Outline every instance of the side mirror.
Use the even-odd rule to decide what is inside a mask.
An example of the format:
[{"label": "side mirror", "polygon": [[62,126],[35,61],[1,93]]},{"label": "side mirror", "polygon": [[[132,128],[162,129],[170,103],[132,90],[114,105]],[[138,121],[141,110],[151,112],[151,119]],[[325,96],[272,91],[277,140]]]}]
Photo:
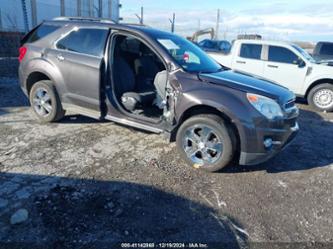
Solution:
[{"label": "side mirror", "polygon": [[304,68],[306,65],[306,63],[301,59],[299,59],[297,63],[299,68]]}]

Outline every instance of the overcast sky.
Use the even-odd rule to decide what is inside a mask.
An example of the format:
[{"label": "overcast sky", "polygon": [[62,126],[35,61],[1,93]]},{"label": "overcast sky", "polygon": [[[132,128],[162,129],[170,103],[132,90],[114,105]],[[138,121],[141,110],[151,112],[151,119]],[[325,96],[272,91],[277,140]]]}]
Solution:
[{"label": "overcast sky", "polygon": [[174,11],[176,14],[176,33],[183,35],[190,35],[199,28],[215,27],[217,9],[221,9],[220,38],[225,37],[232,40],[239,33],[256,33],[261,34],[270,39],[299,40],[313,41],[324,40],[333,40],[333,0],[313,0],[311,1],[301,0],[234,0],[230,1],[216,0],[120,0],[123,6],[120,13],[126,22],[138,22],[134,14],[140,12],[140,7],[144,5],[144,20],[146,24],[165,30],[170,30],[169,19]]}]

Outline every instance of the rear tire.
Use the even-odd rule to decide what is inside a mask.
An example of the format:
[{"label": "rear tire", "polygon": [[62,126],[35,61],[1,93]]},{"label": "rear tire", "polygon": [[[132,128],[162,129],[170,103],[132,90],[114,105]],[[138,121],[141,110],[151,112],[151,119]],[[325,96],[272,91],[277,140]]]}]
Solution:
[{"label": "rear tire", "polygon": [[328,83],[324,83],[316,86],[310,90],[307,99],[311,107],[318,111],[325,111],[329,112],[333,111],[333,84]]},{"label": "rear tire", "polygon": [[61,120],[65,116],[65,112],[62,107],[60,99],[54,86],[50,80],[43,80],[34,84],[31,89],[29,96],[30,103],[34,112],[40,121],[44,123],[53,122]]},{"label": "rear tire", "polygon": [[227,166],[232,160],[235,154],[236,144],[234,139],[235,137],[233,130],[227,125],[221,117],[213,114],[203,114],[194,116],[185,121],[180,127],[177,133],[176,140],[178,150],[187,163],[195,168],[198,168],[210,172],[216,172]]}]

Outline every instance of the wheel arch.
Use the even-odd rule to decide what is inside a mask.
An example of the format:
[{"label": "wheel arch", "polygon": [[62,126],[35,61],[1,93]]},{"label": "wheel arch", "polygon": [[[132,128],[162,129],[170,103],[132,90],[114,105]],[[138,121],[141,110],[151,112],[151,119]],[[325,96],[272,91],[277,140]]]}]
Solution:
[{"label": "wheel arch", "polygon": [[43,58],[43,59],[37,58],[39,59],[34,59],[28,62],[24,69],[25,73],[26,73],[22,83],[23,86],[27,91],[28,96],[33,85],[37,82],[41,80],[51,80],[60,98],[62,99],[63,91],[67,90],[64,84],[64,79],[62,74],[56,66],[49,61]]},{"label": "wheel arch", "polygon": [[51,78],[46,74],[42,72],[38,71],[34,71],[29,74],[26,80],[26,84],[25,82],[27,92],[29,96],[32,87],[34,84],[42,80],[51,80]]},{"label": "wheel arch", "polygon": [[328,83],[333,85],[333,79],[331,78],[325,78],[317,80],[310,84],[310,86],[308,88],[304,97],[306,100],[308,97],[308,95],[313,88],[321,84]]},{"label": "wheel arch", "polygon": [[216,108],[209,105],[201,104],[199,105],[195,105],[190,107],[184,111],[180,117],[176,127],[175,127],[171,133],[170,140],[172,142],[176,141],[176,136],[179,128],[186,120],[193,116],[201,114],[215,114],[223,119],[228,125],[232,130],[235,136],[233,139],[235,139],[236,149],[238,151],[240,151],[240,145],[241,141],[239,131],[237,127],[234,122],[233,122],[231,117],[224,112]]}]

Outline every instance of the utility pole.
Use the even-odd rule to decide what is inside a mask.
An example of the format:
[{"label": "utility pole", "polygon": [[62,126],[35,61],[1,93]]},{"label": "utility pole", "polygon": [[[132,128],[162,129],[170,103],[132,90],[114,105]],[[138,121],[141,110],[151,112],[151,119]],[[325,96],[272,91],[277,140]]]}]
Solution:
[{"label": "utility pole", "polygon": [[102,7],[103,3],[102,2],[104,1],[100,0],[98,2],[98,17],[101,18],[103,13],[103,5]]},{"label": "utility pole", "polygon": [[21,1],[23,16],[25,31],[28,32],[29,30],[28,15],[27,13],[26,2],[25,0],[21,0]]},{"label": "utility pole", "polygon": [[174,33],[175,29],[175,13],[173,13],[173,17],[174,18],[170,19],[169,20],[171,24],[171,32]]},{"label": "utility pole", "polygon": [[36,0],[31,0],[31,13],[32,25],[33,27],[37,26],[37,11]]},{"label": "utility pole", "polygon": [[92,0],[88,0],[89,7],[88,5],[89,8],[88,13],[89,17],[92,17],[93,11],[93,4]]},{"label": "utility pole", "polygon": [[0,32],[3,28],[2,21],[1,8],[0,9]]},{"label": "utility pole", "polygon": [[82,14],[82,9],[81,11],[82,7],[82,3],[81,0],[77,0],[77,16],[81,16]]},{"label": "utility pole", "polygon": [[109,19],[113,20],[112,19],[112,0],[108,0],[108,15]]},{"label": "utility pole", "polygon": [[215,36],[215,40],[218,40],[219,36],[219,31],[220,17],[220,9],[218,9],[217,12],[216,28]]},{"label": "utility pole", "polygon": [[65,16],[65,4],[64,0],[60,0],[60,16]]},{"label": "utility pole", "polygon": [[144,10],[142,5],[141,9],[141,13],[140,16],[137,14],[134,15],[138,18],[140,24],[143,25],[144,18],[143,20]]}]

